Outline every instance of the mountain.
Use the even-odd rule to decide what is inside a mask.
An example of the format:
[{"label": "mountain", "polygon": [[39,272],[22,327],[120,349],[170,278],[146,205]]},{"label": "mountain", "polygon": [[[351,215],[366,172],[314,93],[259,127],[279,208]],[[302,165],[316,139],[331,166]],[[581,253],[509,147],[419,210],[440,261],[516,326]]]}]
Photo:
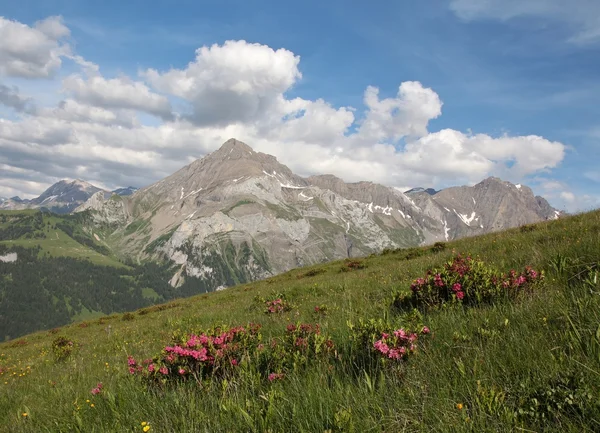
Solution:
[{"label": "mountain", "polygon": [[112,191],[113,194],[116,194],[122,196],[127,196],[131,195],[136,192],[138,188],[130,186],[127,187],[119,188]]},{"label": "mountain", "polygon": [[428,188],[426,189],[422,187],[416,187],[404,192],[406,194],[416,193],[425,192],[429,194],[429,195],[433,195],[439,192],[432,188]]},{"label": "mountain", "polygon": [[230,139],[216,151],[190,164],[170,176],[127,197],[113,196],[108,198],[101,192],[94,194],[77,212],[88,211],[95,224],[112,230],[105,239],[115,252],[139,260],[152,259],[174,264],[170,285],[178,287],[189,277],[199,278],[214,289],[277,274],[295,267],[343,258],[367,255],[374,252],[451,240],[558,217],[559,213],[540,197],[535,197],[529,188],[491,177],[474,186],[450,188],[432,194],[424,189],[405,194],[396,189],[369,182],[347,183],[331,174],[304,178],[296,175],[273,156],[258,152],[238,140]]},{"label": "mountain", "polygon": [[87,201],[93,195],[98,192],[107,192],[87,182],[80,180],[61,180],[50,187],[38,197],[30,200],[16,197],[6,200],[0,203],[0,209],[5,210],[12,210],[35,209],[42,208],[58,214],[66,214],[71,212],[76,208]]}]

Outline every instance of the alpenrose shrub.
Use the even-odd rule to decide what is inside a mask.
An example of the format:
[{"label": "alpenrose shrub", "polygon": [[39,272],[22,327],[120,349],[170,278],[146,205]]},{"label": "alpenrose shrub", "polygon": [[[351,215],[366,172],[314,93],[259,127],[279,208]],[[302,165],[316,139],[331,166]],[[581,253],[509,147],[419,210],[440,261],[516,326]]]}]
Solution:
[{"label": "alpenrose shrub", "polygon": [[431,332],[427,326],[419,325],[417,330],[409,330],[401,326],[394,326],[381,319],[361,320],[357,324],[349,323],[352,352],[352,358],[354,365],[360,369],[369,369],[381,362],[396,365],[411,358],[416,352],[419,340]]},{"label": "alpenrose shrub", "polygon": [[129,373],[143,377],[151,382],[161,382],[187,380],[192,379],[198,382],[208,378],[217,377],[225,377],[231,373],[254,352],[261,348],[260,325],[251,324],[246,327],[240,326],[231,328],[223,327],[216,327],[208,331],[197,334],[189,334],[176,340],[170,345],[165,347],[159,356],[139,362],[129,355],[128,359]]},{"label": "alpenrose shrub", "polygon": [[306,366],[314,360],[321,360],[336,357],[335,345],[332,339],[327,335],[322,332],[319,324],[299,323],[301,324],[288,324],[282,338],[274,338],[269,346],[269,356],[268,370],[278,372],[288,372],[300,369]]},{"label": "alpenrose shrub", "polygon": [[480,259],[459,254],[439,269],[428,270],[425,277],[416,279],[411,285],[411,295],[407,297],[400,294],[395,297],[394,306],[401,307],[408,305],[422,307],[432,307],[450,303],[469,305],[492,302],[501,297],[514,298],[525,292],[531,292],[540,284],[544,277],[542,272],[535,271],[529,265],[521,274],[512,269],[508,274],[502,274],[487,265]]},{"label": "alpenrose shrub", "polygon": [[129,355],[128,360],[129,373],[141,377],[153,384],[193,380],[199,383],[214,378],[231,377],[245,371],[252,371],[271,382],[284,378],[287,373],[297,370],[307,365],[312,361],[322,359],[334,354],[334,345],[332,340],[321,333],[320,326],[309,324],[288,325],[283,337],[272,339],[268,344],[263,344],[259,325],[251,324],[246,327],[240,326],[232,328],[218,327],[205,332],[185,335],[164,348],[160,355],[140,362]]}]

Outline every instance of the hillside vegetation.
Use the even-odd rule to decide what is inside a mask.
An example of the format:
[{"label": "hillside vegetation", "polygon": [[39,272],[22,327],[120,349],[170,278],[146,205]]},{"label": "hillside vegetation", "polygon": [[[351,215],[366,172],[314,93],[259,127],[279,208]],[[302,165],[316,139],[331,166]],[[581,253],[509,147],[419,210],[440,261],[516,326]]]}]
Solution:
[{"label": "hillside vegetation", "polygon": [[17,260],[13,262],[0,260],[0,339],[10,339],[42,329],[49,329],[77,321],[136,309],[175,298],[207,292],[206,285],[198,279],[188,278],[184,284],[176,290],[167,283],[173,274],[167,265],[149,262],[142,265],[131,263],[125,264],[117,259],[99,234],[88,229],[85,213],[70,215],[60,215],[31,210],[21,211],[0,211],[0,257],[16,253]]},{"label": "hillside vegetation", "polygon": [[594,212],[430,247],[391,251],[361,259],[301,268],[266,280],[128,313],[103,317],[31,335],[0,345],[0,431],[15,432],[267,432],[431,432],[542,431],[573,432],[600,431],[600,212]]}]

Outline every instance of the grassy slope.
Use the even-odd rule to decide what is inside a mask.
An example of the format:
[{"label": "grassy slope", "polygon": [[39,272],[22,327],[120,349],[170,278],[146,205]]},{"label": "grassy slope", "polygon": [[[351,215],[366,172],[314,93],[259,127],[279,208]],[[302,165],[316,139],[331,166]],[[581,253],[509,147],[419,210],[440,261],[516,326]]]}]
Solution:
[{"label": "grassy slope", "polygon": [[[59,215],[45,213],[43,216],[44,225],[41,231],[45,234],[45,238],[41,239],[26,239],[24,238],[0,241],[1,244],[8,245],[14,245],[29,248],[40,246],[42,255],[46,253],[53,257],[62,256],[88,260],[97,265],[124,267],[124,265],[113,257],[102,254],[86,246],[79,243],[70,237],[60,229],[53,228],[56,223],[65,223],[65,218]],[[0,211],[0,215],[6,215],[17,218],[20,216],[32,216],[40,211],[34,210],[26,210],[24,211]],[[0,228],[5,228],[10,226],[9,222],[0,225]],[[50,226],[46,225],[50,221]]]},{"label": "grassy slope", "polygon": [[[544,431],[599,431],[599,411],[568,415],[557,413],[560,423],[527,425],[511,417],[523,395],[537,389],[545,390],[560,373],[582,372],[595,392],[591,399],[598,405],[600,378],[600,344],[597,331],[600,320],[600,286],[590,287],[575,283],[582,264],[600,264],[600,211],[535,226],[532,230],[516,230],[453,242],[445,251],[408,259],[403,252],[367,258],[365,269],[340,274],[340,262],[316,266],[327,271],[314,277],[302,277],[308,269],[298,269],[271,279],[168,304],[173,308],[141,315],[128,322],[117,316],[63,328],[60,333],[82,344],[76,353],[64,363],[54,362],[50,347],[55,336],[44,331],[0,346],[0,431],[20,432],[65,431],[141,431],[140,421],[151,422],[151,432],[192,431],[342,431]],[[289,321],[314,322],[313,306],[326,303],[331,313],[318,321],[334,338],[342,356],[349,333],[346,321],[383,317],[397,323],[400,319],[389,307],[393,291],[408,290],[411,281],[451,257],[452,249],[477,255],[502,271],[531,265],[547,272],[546,286],[538,294],[518,302],[468,309],[446,309],[426,314],[424,320],[434,333],[424,349],[407,363],[403,375],[364,373],[353,377],[343,365],[331,372],[320,366],[304,374],[294,374],[273,385],[238,382],[212,384],[203,389],[191,384],[161,391],[150,391],[126,373],[126,354],[141,358],[154,356],[169,340],[171,333],[219,323],[244,324],[250,321],[263,323],[263,336],[278,335]],[[293,311],[273,320],[253,300],[256,295],[269,298],[280,292],[297,306]],[[104,384],[103,396],[91,396],[90,391],[99,381]]]}]

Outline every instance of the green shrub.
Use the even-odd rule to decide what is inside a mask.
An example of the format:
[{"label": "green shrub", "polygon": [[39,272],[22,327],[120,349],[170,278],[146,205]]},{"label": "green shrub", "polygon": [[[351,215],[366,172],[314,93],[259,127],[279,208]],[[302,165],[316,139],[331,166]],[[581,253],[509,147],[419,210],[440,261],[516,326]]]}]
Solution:
[{"label": "green shrub", "polygon": [[69,358],[77,347],[77,344],[73,341],[64,336],[59,336],[53,340],[52,345],[52,350],[54,357],[56,361],[63,361]]}]

